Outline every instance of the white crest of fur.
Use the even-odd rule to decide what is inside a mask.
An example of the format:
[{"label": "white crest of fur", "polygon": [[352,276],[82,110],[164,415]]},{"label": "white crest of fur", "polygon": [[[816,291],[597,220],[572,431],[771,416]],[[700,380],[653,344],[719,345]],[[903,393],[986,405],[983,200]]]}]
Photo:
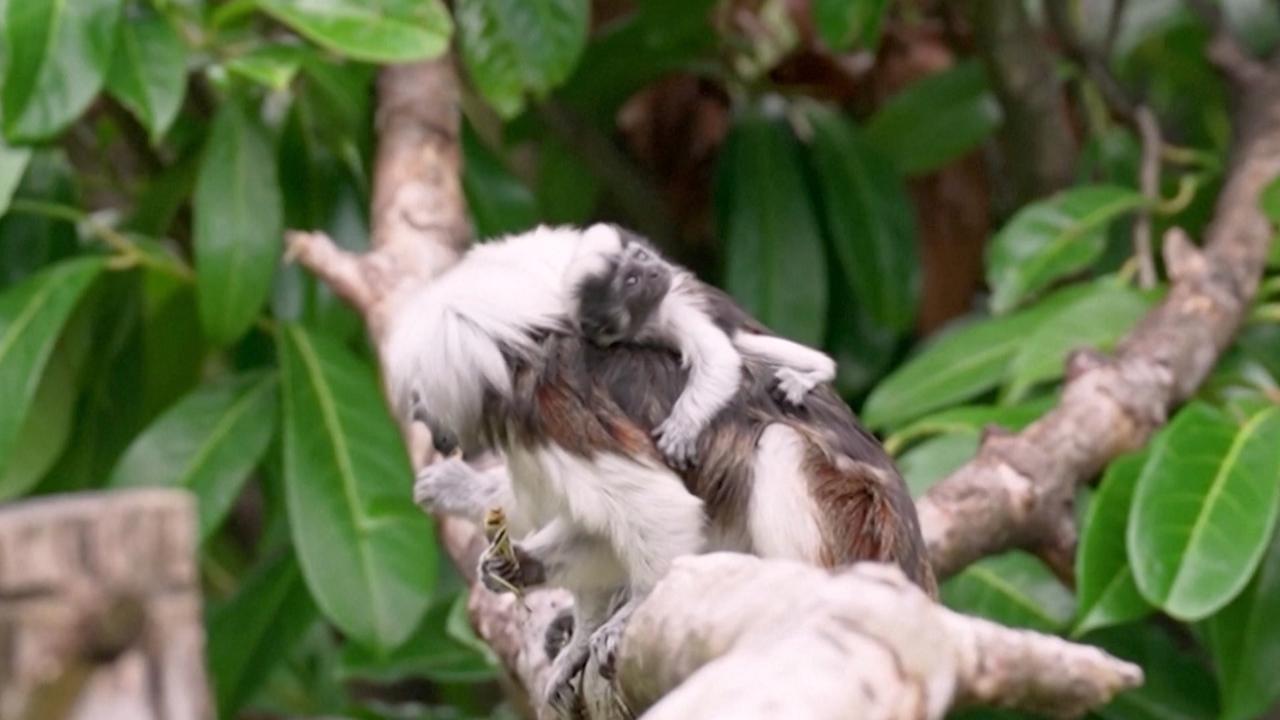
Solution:
[{"label": "white crest of fur", "polygon": [[472,248],[456,265],[406,299],[397,310],[389,326],[384,361],[387,384],[398,413],[408,418],[414,410],[412,398],[416,396],[421,406],[439,425],[465,438],[472,437],[478,424],[485,391],[510,394],[510,372],[502,352],[534,352],[534,334],[561,326],[567,320],[568,304],[564,275],[585,233],[571,227],[540,227],[526,233],[495,240]]},{"label": "white crest of fur", "polygon": [[605,224],[596,224],[589,227],[581,234],[577,249],[566,270],[563,281],[566,288],[572,291],[584,278],[594,275],[602,275],[608,270],[610,258],[619,256],[623,249],[621,237],[613,227]]}]

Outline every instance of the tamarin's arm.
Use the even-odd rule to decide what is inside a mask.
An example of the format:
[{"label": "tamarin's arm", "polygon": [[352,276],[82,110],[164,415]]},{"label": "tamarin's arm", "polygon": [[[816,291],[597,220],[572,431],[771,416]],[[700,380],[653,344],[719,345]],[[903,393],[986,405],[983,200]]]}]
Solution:
[{"label": "tamarin's arm", "polygon": [[836,376],[836,363],[826,354],[785,338],[743,331],[734,334],[733,345],[742,355],[751,357],[776,367],[775,374],[778,389],[792,405],[801,405],[805,395],[817,385],[832,381]]}]

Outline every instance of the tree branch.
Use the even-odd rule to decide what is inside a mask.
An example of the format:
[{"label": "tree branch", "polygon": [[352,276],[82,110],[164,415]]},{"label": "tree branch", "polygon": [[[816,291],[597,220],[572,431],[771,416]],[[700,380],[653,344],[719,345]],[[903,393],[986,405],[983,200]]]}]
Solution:
[{"label": "tree branch", "polygon": [[679,559],[632,620],[624,637],[619,665],[623,696],[632,710],[655,720],[701,718],[838,720],[844,718],[939,718],[952,706],[986,704],[1059,717],[1075,717],[1142,682],[1142,670],[1093,648],[960,615],[935,604],[894,566],[862,563],[839,575],[797,563],[720,553]]},{"label": "tree branch", "polygon": [[1201,251],[1179,234],[1167,237],[1164,249],[1172,286],[1168,294],[1123,341],[1112,358],[1078,353],[1069,366],[1061,401],[1056,408],[1017,435],[987,437],[976,457],[936,486],[918,503],[921,524],[938,577],[947,577],[980,557],[1013,548],[1060,555],[1074,545],[1074,533],[1062,531],[1069,524],[1076,485],[1092,477],[1118,454],[1141,447],[1172,409],[1195,391],[1232,339],[1254,296],[1271,238],[1269,225],[1256,204],[1262,188],[1280,173],[1280,74],[1270,70],[1242,73],[1220,60],[1220,66],[1235,85],[1237,108],[1230,167]]}]

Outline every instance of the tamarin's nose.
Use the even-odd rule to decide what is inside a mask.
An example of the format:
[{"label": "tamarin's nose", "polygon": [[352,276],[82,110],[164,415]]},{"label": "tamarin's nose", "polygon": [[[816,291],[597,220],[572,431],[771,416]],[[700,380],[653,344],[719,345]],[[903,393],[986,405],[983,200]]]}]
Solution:
[{"label": "tamarin's nose", "polygon": [[456,450],[458,446],[458,441],[454,434],[447,431],[432,432],[432,438],[434,449],[440,454],[444,456],[452,455]]}]

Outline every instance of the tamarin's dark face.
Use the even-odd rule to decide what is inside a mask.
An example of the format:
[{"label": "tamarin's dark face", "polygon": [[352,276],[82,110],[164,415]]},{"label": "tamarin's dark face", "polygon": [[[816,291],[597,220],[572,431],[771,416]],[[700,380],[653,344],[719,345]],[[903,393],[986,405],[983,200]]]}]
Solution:
[{"label": "tamarin's dark face", "polygon": [[577,292],[578,304],[577,313],[582,333],[591,341],[602,346],[633,340],[649,320],[671,287],[673,275],[671,266],[641,241],[629,240],[603,273],[586,277],[581,283]]}]

